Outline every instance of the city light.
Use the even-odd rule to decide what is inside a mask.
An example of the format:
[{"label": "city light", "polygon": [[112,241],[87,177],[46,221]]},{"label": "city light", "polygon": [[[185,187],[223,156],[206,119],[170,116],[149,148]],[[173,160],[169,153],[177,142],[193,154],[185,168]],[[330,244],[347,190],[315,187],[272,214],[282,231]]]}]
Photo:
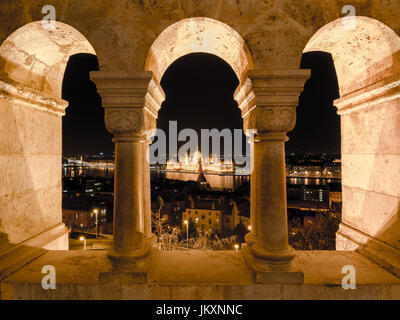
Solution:
[{"label": "city light", "polygon": [[239,245],[237,244],[235,244],[234,247],[237,252],[239,249]]},{"label": "city light", "polygon": [[96,228],[96,240],[98,237],[98,209],[94,209],[93,211],[95,214],[96,218],[95,222]]},{"label": "city light", "polygon": [[84,242],[84,250],[86,250],[86,238],[82,236],[79,238],[79,240]]},{"label": "city light", "polygon": [[198,172],[199,168],[199,162],[201,161],[202,168],[204,172],[217,173],[231,173],[236,172],[232,161],[221,161],[218,156],[214,155],[205,159],[201,155],[200,151],[196,151],[193,155],[186,155],[177,162],[173,160],[167,160],[166,170],[173,171]]},{"label": "city light", "polygon": [[250,224],[248,227],[247,227],[250,232],[252,228],[252,227]]}]

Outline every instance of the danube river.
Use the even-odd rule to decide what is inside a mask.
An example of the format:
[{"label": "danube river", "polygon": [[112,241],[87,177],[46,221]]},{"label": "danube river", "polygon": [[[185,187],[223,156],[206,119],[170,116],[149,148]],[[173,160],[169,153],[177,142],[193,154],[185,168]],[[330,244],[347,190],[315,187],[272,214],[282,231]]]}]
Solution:
[{"label": "danube river", "polygon": [[[212,188],[219,189],[228,189],[235,190],[243,183],[249,181],[249,176],[247,175],[221,174],[223,175],[217,174],[205,173],[205,177]],[[94,177],[113,178],[114,174],[114,168],[110,167],[109,168],[99,167],[63,167],[63,177],[91,176]],[[155,179],[160,178],[172,179],[186,181],[192,180],[197,181],[198,173],[176,172],[155,170],[151,170],[151,177]],[[287,177],[287,184],[308,185],[323,185],[333,183],[340,183],[340,179],[322,178],[289,177]]]}]

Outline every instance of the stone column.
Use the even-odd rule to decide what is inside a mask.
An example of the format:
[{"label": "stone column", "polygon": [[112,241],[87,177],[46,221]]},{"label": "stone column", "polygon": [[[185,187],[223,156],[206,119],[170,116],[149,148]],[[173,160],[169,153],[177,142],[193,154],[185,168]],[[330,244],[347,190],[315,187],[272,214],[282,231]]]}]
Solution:
[{"label": "stone column", "polygon": [[144,224],[144,230],[145,240],[149,242],[151,246],[154,245],[156,241],[156,236],[152,232],[152,226],[151,221],[152,217],[151,204],[151,193],[150,172],[149,153],[149,149],[150,141],[147,136],[144,136],[142,144],[142,156],[143,162],[142,166],[143,166],[142,172],[143,180],[143,202]]},{"label": "stone column", "polygon": [[[256,193],[255,196],[250,198],[250,221],[251,231],[245,236],[245,240],[248,245],[252,245],[256,242],[257,234],[256,211],[256,209],[258,202]],[[250,190],[256,190],[257,186],[257,178],[258,176],[256,168],[254,166],[254,161],[257,157],[254,132],[246,132],[249,136],[249,140],[252,160],[250,177]]]},{"label": "stone column", "polygon": [[294,250],[288,243],[285,155],[284,142],[288,140],[286,133],[293,129],[296,121],[296,107],[298,103],[298,97],[309,75],[309,70],[291,69],[273,69],[271,70],[253,70],[248,73],[247,85],[243,89],[241,102],[239,106],[242,110],[245,130],[254,130],[256,134],[254,141],[254,167],[251,176],[251,219],[254,230],[246,237],[247,245],[243,253],[255,277],[255,282],[268,283],[303,283],[303,273],[293,268],[292,262],[295,256]]},{"label": "stone column", "polygon": [[97,72],[92,77],[96,84],[105,109],[105,124],[108,131],[114,134],[115,152],[114,207],[114,238],[112,247],[108,253],[115,269],[121,271],[138,272],[143,276],[139,280],[144,281],[148,266],[148,262],[151,252],[151,224],[150,181],[149,168],[146,155],[149,143],[146,137],[147,132],[156,127],[156,117],[162,101],[163,96],[156,91],[157,87],[154,83],[151,72],[138,72],[130,76]]},{"label": "stone column", "polygon": [[115,109],[111,111],[106,110],[106,118],[107,128],[111,128],[116,137],[112,140],[115,144],[115,166],[114,189],[114,240],[112,249],[109,253],[110,258],[114,260],[136,260],[148,255],[149,247],[144,244],[144,222],[143,199],[143,185],[142,172],[143,168],[142,157],[142,137],[139,132],[133,132],[125,133],[114,130],[115,122],[125,117],[125,119],[137,117],[137,115],[121,110]]}]

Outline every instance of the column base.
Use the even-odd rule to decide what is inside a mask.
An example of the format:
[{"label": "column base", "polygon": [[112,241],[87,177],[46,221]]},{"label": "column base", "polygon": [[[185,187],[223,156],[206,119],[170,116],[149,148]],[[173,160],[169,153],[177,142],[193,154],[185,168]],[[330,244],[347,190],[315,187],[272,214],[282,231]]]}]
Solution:
[{"label": "column base", "polygon": [[271,267],[268,262],[262,259],[257,258],[251,253],[249,248],[246,244],[242,244],[242,253],[245,261],[249,269],[253,276],[254,283],[271,284],[304,284],[304,275],[302,271],[292,267],[291,265],[287,266],[280,270],[278,267]]},{"label": "column base", "polygon": [[157,259],[160,251],[154,248],[150,248],[148,254],[144,257],[140,259],[133,260],[125,259],[122,262],[121,259],[109,256],[113,266],[113,270],[110,272],[106,272],[100,273],[99,278],[99,282],[101,286],[105,286],[114,288],[119,285],[126,284],[146,284]]},{"label": "column base", "polygon": [[143,269],[145,264],[152,252],[152,247],[148,241],[143,241],[143,244],[141,248],[137,250],[133,250],[127,253],[122,254],[117,252],[113,247],[108,251],[107,255],[110,260],[112,264],[113,270],[124,272],[127,271],[129,272]]},{"label": "column base", "polygon": [[244,238],[246,242],[249,246],[251,246],[256,243],[257,239],[254,233],[252,231],[248,233],[247,233]]},{"label": "column base", "polygon": [[155,234],[151,233],[146,235],[144,241],[148,243],[151,247],[155,247],[157,243],[157,238]]}]

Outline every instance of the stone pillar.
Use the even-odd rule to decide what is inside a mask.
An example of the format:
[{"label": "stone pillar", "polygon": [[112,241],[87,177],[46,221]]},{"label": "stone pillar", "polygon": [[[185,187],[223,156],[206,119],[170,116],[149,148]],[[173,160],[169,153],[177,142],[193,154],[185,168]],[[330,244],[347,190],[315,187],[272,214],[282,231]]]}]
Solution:
[{"label": "stone pillar", "polygon": [[[113,130],[115,135],[114,141],[115,145],[115,166],[114,189],[114,239],[112,248],[109,253],[109,257],[113,260],[127,261],[140,259],[148,254],[150,247],[144,243],[144,222],[143,199],[143,186],[142,171],[143,171],[141,134],[137,132],[123,133],[119,133]],[[106,120],[108,128],[112,128],[112,122],[117,120],[113,116],[120,117],[129,117],[129,113],[118,110],[114,110],[110,112],[106,110]]]},{"label": "stone pillar", "polygon": [[342,210],[342,220],[336,235],[336,250],[355,250],[400,278],[400,138],[400,73],[395,76],[384,77],[370,85],[337,99],[334,103],[341,118],[341,135],[342,195],[343,199]]},{"label": "stone pillar", "polygon": [[114,134],[115,152],[114,207],[114,238],[112,247],[108,253],[115,270],[141,274],[135,279],[139,282],[146,281],[147,272],[152,253],[151,244],[151,228],[150,177],[146,154],[149,144],[145,134],[156,127],[156,119],[163,97],[162,93],[158,96],[151,72],[140,72],[127,76],[97,72],[92,76],[102,97],[103,105],[105,109],[105,124],[108,131]]},{"label": "stone pillar", "polygon": [[284,142],[288,140],[286,133],[293,129],[296,121],[296,107],[298,103],[298,97],[304,85],[310,74],[308,70],[292,69],[273,69],[269,70],[253,70],[248,73],[247,84],[242,85],[237,95],[244,120],[244,130],[254,130],[256,134],[254,141],[254,167],[251,176],[251,219],[254,230],[246,237],[247,245],[243,252],[256,281],[262,283],[303,283],[303,273],[294,268],[292,262],[295,256],[294,250],[288,244],[286,182]]},{"label": "stone pillar", "polygon": [[144,230],[145,240],[149,242],[151,246],[154,245],[156,241],[156,236],[152,232],[152,228],[151,221],[152,217],[151,204],[151,193],[150,172],[149,153],[149,149],[150,141],[147,136],[144,136],[142,144],[142,156],[143,162],[142,166],[143,166],[142,170],[143,182],[143,203],[144,225]]},{"label": "stone pillar", "polygon": [[[257,234],[256,211],[256,209],[258,202],[256,193],[254,196],[250,198],[250,221],[251,231],[245,236],[245,240],[247,244],[251,245],[256,242]],[[250,170],[251,170],[250,177],[250,190],[256,190],[257,186],[257,180],[258,174],[254,165],[254,161],[257,157],[255,146],[255,139],[254,132],[246,132],[249,136],[249,140],[250,146],[251,157],[253,157]]]}]

